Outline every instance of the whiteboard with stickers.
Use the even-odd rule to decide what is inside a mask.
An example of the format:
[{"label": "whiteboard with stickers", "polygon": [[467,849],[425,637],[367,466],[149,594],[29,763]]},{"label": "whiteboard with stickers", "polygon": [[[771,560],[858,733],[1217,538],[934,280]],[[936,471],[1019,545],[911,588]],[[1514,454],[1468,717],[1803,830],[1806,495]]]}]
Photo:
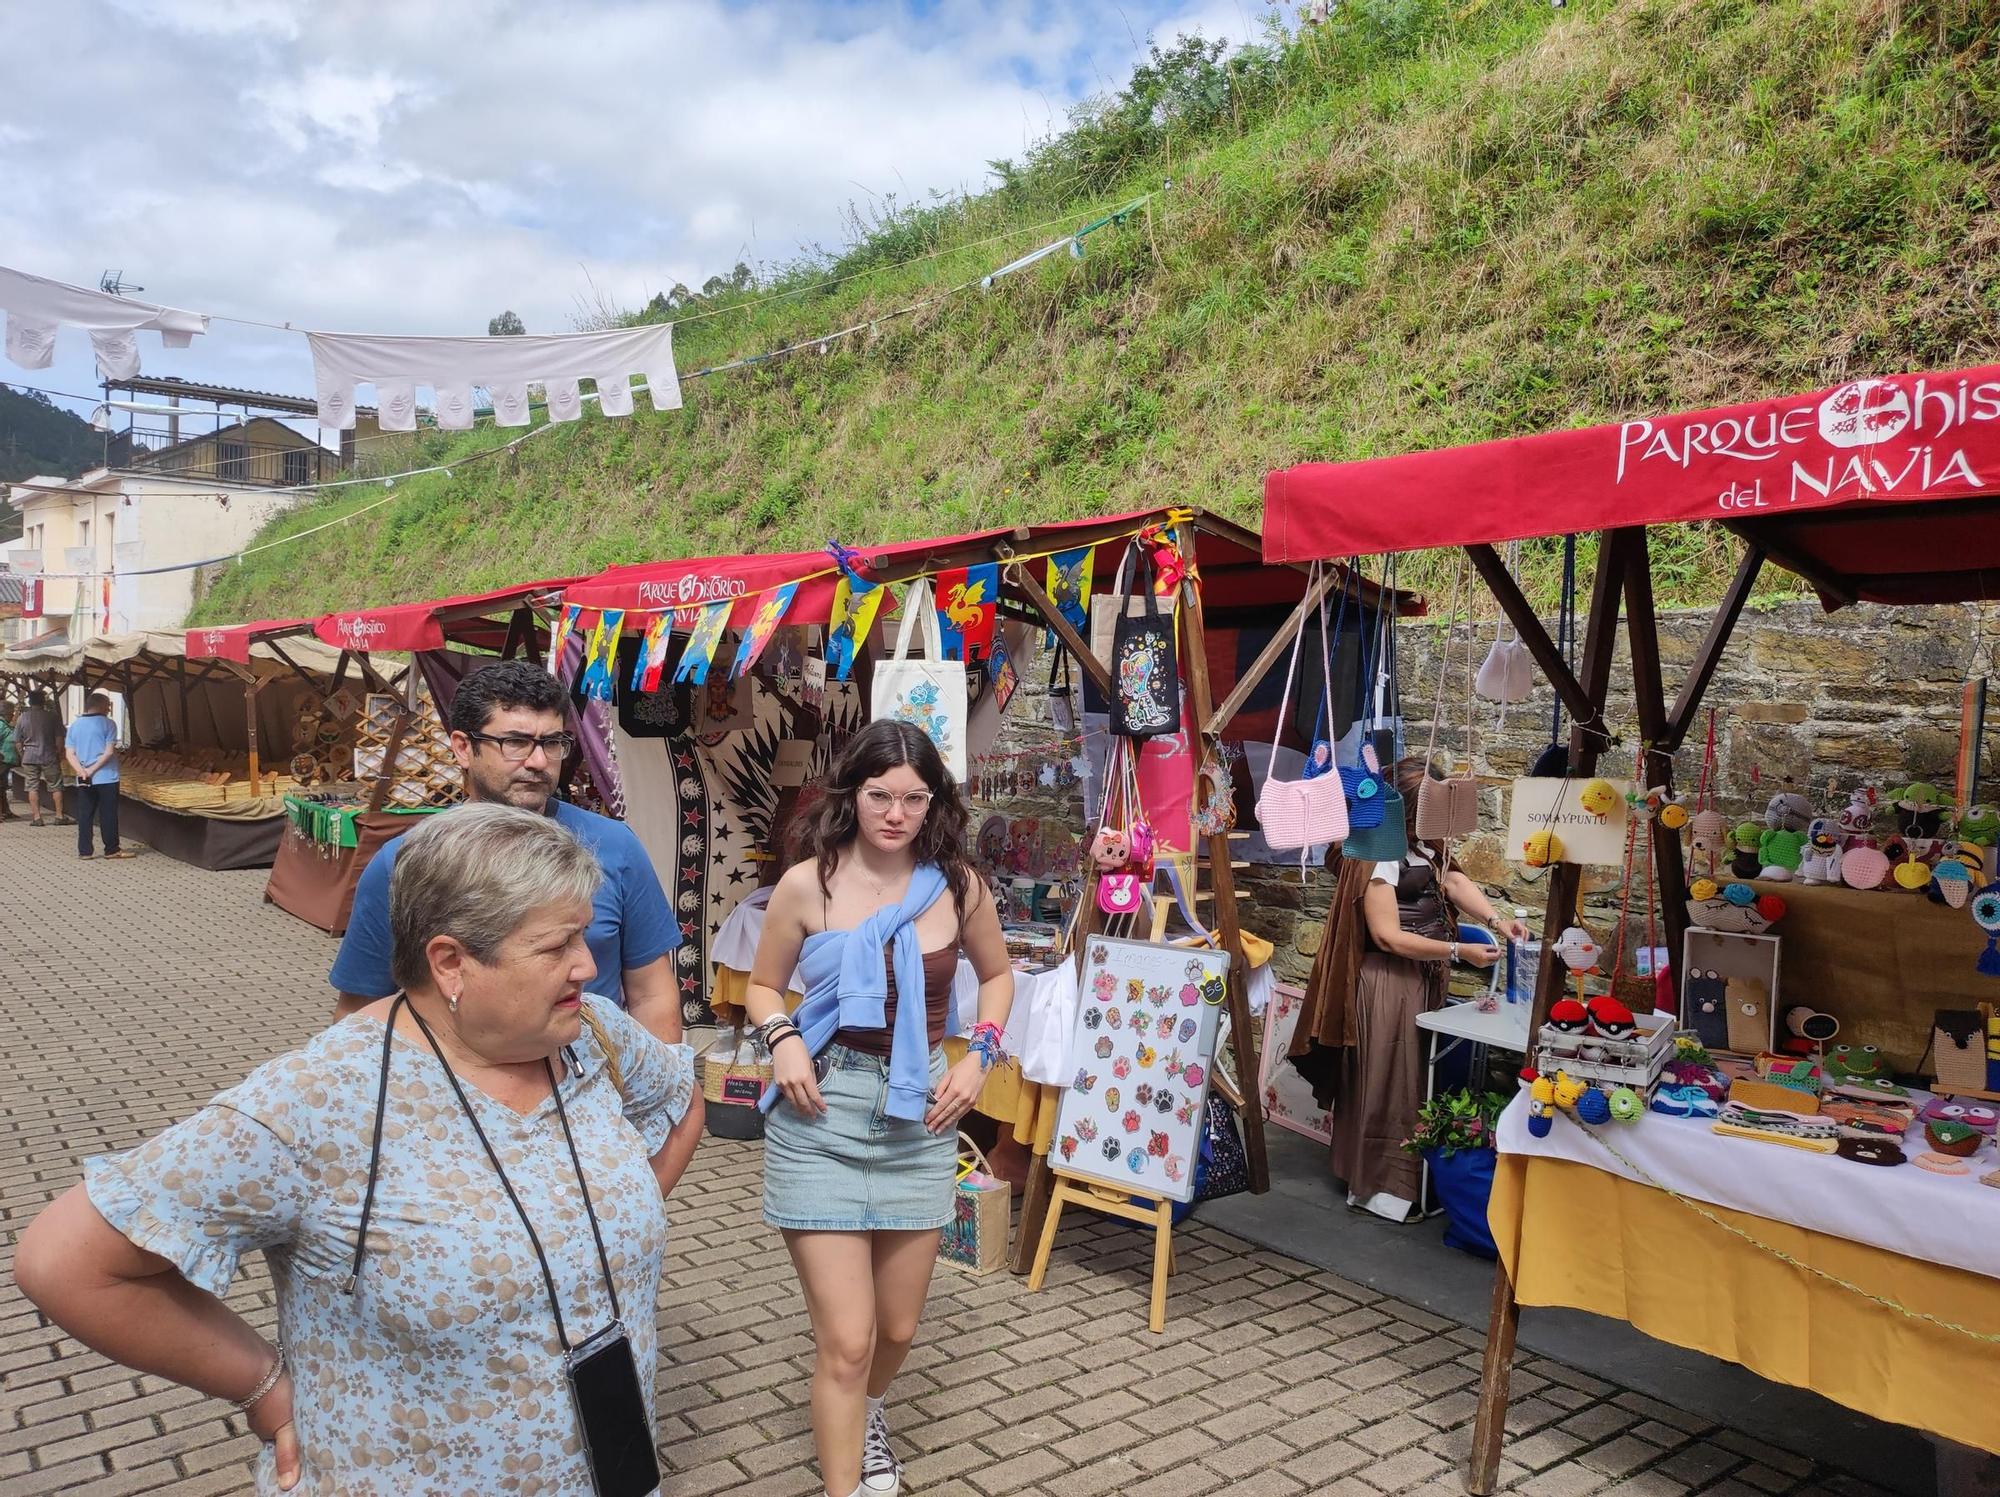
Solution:
[{"label": "whiteboard with stickers", "polygon": [[1178,1201],[1189,1201],[1230,959],[1222,952],[1095,936],[1085,944],[1078,1011],[1070,1036],[1065,1086],[1049,1158],[1053,1167],[1095,1182]]}]

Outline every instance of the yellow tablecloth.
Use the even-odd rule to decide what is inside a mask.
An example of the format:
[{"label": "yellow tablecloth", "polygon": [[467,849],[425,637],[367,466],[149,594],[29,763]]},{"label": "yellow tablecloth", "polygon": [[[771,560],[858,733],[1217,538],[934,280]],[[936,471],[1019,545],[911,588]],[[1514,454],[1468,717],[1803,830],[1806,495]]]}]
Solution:
[{"label": "yellow tablecloth", "polygon": [[[1775,1381],[1811,1389],[1847,1407],[2000,1454],[1999,1345],[1897,1313],[1771,1257],[1704,1219],[1664,1192],[1576,1162],[1502,1154],[1498,1160],[1488,1219],[1522,1305],[1575,1307],[1624,1321],[1653,1337],[1737,1363]],[[1707,1206],[1716,1216],[1789,1255],[1894,1303],[1985,1334],[2000,1334],[2000,1281],[1746,1214]]]}]

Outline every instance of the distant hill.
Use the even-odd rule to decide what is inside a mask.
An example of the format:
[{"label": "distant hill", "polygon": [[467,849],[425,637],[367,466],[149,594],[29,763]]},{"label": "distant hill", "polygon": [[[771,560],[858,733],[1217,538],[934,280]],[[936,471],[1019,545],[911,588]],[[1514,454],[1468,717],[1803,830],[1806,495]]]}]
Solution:
[{"label": "distant hill", "polygon": [[[684,373],[860,325],[868,331],[829,347],[689,383],[686,410],[562,425],[503,461],[468,461],[514,432],[443,433],[369,449],[375,472],[438,467],[393,489],[341,489],[275,518],[261,539],[304,534],[228,567],[199,608],[204,621],[281,617],[458,592],[652,557],[879,543],[993,525],[1193,502],[1257,523],[1265,470],[1303,460],[1369,457],[1808,390],[1864,374],[1979,364],[2000,356],[2000,0],[1409,0],[1341,0],[1327,20],[1232,53],[1178,42],[1018,159],[989,164],[996,184],[978,195],[897,206],[855,223],[848,248],[800,267],[749,270],[659,298],[640,318],[677,320],[674,347]],[[1656,583],[1665,606],[1709,603],[1735,563],[1729,536],[1690,526],[1653,537]],[[1068,254],[903,317],[901,311],[1087,221],[1172,177],[1172,188]],[[1547,610],[1560,593],[1559,545],[1523,547],[1526,589]],[[1448,595],[1456,557],[1412,558],[1404,582]]]},{"label": "distant hill", "polygon": [[[0,482],[15,481],[43,474],[75,477],[102,461],[102,438],[86,421],[58,407],[43,395],[0,386]],[[19,515],[9,506],[0,506],[0,540],[10,539],[19,534]]]}]

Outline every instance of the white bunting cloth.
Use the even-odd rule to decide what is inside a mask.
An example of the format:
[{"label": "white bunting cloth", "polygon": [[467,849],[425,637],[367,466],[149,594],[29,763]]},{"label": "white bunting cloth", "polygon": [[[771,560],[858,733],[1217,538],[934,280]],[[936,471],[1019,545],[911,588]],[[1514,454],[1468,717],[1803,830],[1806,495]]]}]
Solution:
[{"label": "white bunting cloth", "polygon": [[[630,415],[632,404],[631,374],[643,376],[657,412],[677,409],[683,404],[672,349],[672,323],[588,333],[489,337],[433,337],[312,332],[306,335],[313,354],[319,425],[345,431],[355,425],[355,386],[369,383],[381,389],[428,385],[435,393],[439,428],[460,430],[472,424],[472,387],[484,387],[492,397],[496,423],[509,427],[529,424],[529,384],[547,387],[552,419],[569,420],[580,414],[576,381],[591,378],[596,384],[605,416]],[[399,401],[380,401],[383,430],[414,430],[414,409],[404,412]]]},{"label": "white bunting cloth", "polygon": [[5,353],[11,361],[26,369],[45,369],[52,363],[58,330],[66,325],[89,332],[96,355],[99,378],[110,380],[132,379],[141,369],[136,331],[159,331],[165,348],[186,348],[195,334],[207,332],[208,317],[0,267],[0,311],[6,312]]}]

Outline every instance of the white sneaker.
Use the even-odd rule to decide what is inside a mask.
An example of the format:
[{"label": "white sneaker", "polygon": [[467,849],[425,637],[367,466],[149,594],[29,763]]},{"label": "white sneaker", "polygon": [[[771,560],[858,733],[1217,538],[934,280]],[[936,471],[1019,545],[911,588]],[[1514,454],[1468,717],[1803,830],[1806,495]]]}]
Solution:
[{"label": "white sneaker", "polygon": [[869,1414],[865,1428],[861,1490],[868,1497],[897,1497],[901,1490],[900,1481],[902,1464],[891,1448],[886,1416],[879,1410]]}]

